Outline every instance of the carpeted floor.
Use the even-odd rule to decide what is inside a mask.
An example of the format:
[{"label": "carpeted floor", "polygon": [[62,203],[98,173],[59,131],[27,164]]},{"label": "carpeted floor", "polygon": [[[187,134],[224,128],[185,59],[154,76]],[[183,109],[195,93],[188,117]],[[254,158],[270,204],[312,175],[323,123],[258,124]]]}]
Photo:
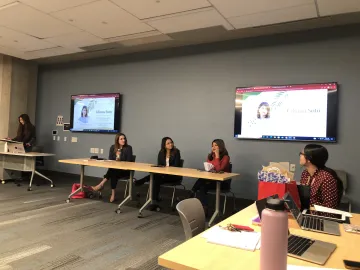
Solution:
[{"label": "carpeted floor", "polygon": [[[123,213],[115,214],[116,204],[107,203],[109,190],[104,190],[104,199],[85,199],[73,200],[68,204],[65,200],[71,189],[72,183],[79,181],[77,176],[46,172],[54,181],[56,188],[50,188],[48,184],[42,181],[38,181],[42,186],[33,186],[33,191],[27,191],[27,182],[19,187],[10,182],[0,186],[0,269],[127,269],[163,269],[156,264],[158,256],[183,242],[184,235],[180,220],[176,212],[170,209],[171,189],[162,190],[162,195],[164,199],[161,203],[162,208],[161,212],[144,211],[144,218],[140,219],[137,217],[139,201],[130,202],[123,209]],[[135,190],[141,196],[137,198],[142,204],[146,197],[147,185]],[[123,196],[125,184],[119,183],[118,194],[120,200]],[[239,210],[251,203],[246,201],[238,201]],[[98,179],[86,177],[87,184],[94,184]],[[179,192],[179,198],[186,197],[187,193]],[[227,205],[232,206],[231,199]]]}]

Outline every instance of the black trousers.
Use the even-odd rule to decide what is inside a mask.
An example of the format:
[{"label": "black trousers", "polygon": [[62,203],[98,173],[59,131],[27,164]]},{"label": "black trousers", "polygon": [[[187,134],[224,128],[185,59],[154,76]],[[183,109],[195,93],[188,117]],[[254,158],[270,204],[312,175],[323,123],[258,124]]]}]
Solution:
[{"label": "black trousers", "polygon": [[[218,181],[214,181],[205,179],[198,179],[195,183],[192,189],[193,192],[199,194],[199,199],[205,207],[206,206],[208,205],[207,196],[208,191],[212,190],[216,190],[216,182]],[[221,184],[221,190],[229,189],[230,187],[230,181],[228,180],[226,181],[222,181]]]},{"label": "black trousers", "polygon": [[130,175],[130,171],[126,170],[114,169],[110,168],[104,176],[106,179],[110,180],[111,189],[116,189],[117,185],[119,179],[124,178],[128,178]]},{"label": "black trousers", "polygon": [[[180,181],[181,180],[181,176],[170,175],[162,174],[154,174],[153,179],[153,199],[157,199],[156,200],[160,197],[159,196],[161,185],[169,183],[175,183]],[[150,181],[150,175],[149,175],[140,180],[146,182]]]}]

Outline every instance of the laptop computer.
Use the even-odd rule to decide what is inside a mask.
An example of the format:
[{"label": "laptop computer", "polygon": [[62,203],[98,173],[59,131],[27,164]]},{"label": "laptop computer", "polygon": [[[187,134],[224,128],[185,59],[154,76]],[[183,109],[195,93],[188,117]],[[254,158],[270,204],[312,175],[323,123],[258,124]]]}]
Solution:
[{"label": "laptop computer", "polygon": [[[336,244],[321,241],[301,236],[290,234],[290,231],[288,229],[288,256],[307,261],[320,265],[324,265],[336,248]],[[261,212],[266,208],[266,202],[267,198],[260,200],[256,201],[256,206],[261,219]],[[274,197],[274,196],[278,197],[276,194],[270,197]]]},{"label": "laptop computer", "polygon": [[17,153],[21,154],[25,153],[25,149],[23,143],[19,142],[20,143],[8,143],[8,152],[13,153]]},{"label": "laptop computer", "polygon": [[295,203],[292,197],[288,192],[284,196],[285,204],[290,211],[293,216],[296,220],[300,227],[304,230],[308,230],[312,231],[340,236],[340,232],[339,225],[337,222],[327,220],[320,217],[308,216],[303,215],[300,210]]}]

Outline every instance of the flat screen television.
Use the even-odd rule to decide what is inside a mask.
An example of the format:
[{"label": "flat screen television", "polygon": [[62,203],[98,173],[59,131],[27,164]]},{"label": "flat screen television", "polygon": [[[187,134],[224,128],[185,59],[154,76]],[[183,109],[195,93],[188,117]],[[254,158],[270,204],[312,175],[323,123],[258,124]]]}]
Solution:
[{"label": "flat screen television", "polygon": [[337,142],[337,127],[338,87],[337,83],[326,83],[267,86],[241,87],[236,88],[235,109],[234,138],[243,139],[271,140],[294,141],[302,141]]},{"label": "flat screen television", "polygon": [[108,93],[104,94],[89,94],[71,95],[71,110],[70,131],[75,132],[102,133],[118,133],[120,129],[120,99],[121,95],[118,93]]}]

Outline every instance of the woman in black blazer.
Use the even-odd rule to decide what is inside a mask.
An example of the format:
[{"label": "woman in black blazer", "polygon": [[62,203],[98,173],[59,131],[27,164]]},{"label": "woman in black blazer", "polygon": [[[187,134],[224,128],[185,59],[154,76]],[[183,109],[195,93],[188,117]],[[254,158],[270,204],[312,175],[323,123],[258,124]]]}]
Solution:
[{"label": "woman in black blazer", "polygon": [[[110,147],[109,154],[109,160],[124,161],[133,162],[133,155],[132,146],[128,145],[126,136],[122,133],[118,133],[115,138],[115,144]],[[102,190],[104,185],[108,179],[110,179],[111,187],[111,193],[110,202],[113,202],[115,199],[115,190],[117,185],[118,179],[123,178],[129,177],[131,171],[125,170],[115,169],[109,168],[107,172],[104,176],[104,178],[97,186],[91,187],[96,191]]]},{"label": "woman in black blazer", "polygon": [[[161,166],[174,167],[181,167],[181,159],[180,150],[175,147],[173,140],[169,137],[163,137],[161,144],[161,150],[159,151],[157,164]],[[159,200],[160,185],[167,183],[172,183],[177,182],[181,180],[181,176],[161,174],[154,174],[153,183],[153,197],[155,200]],[[134,185],[139,186],[150,180],[150,176],[149,175],[145,177],[136,181]]]},{"label": "woman in black blazer", "polygon": [[29,117],[27,114],[23,114],[18,117],[18,119],[19,123],[16,137],[11,139],[11,140],[21,142],[23,142],[25,151],[29,153],[32,149],[32,147],[35,143],[35,137],[36,139],[35,131],[35,127],[31,122]]}]

